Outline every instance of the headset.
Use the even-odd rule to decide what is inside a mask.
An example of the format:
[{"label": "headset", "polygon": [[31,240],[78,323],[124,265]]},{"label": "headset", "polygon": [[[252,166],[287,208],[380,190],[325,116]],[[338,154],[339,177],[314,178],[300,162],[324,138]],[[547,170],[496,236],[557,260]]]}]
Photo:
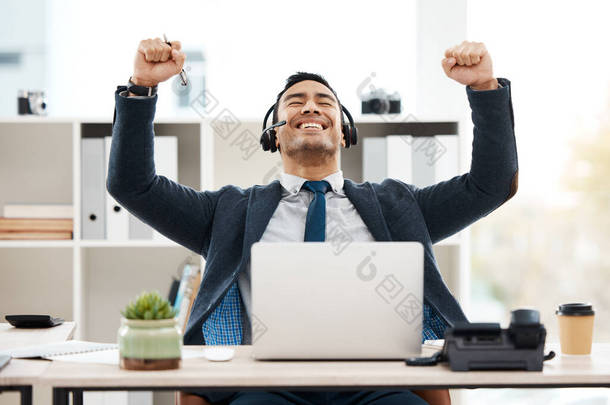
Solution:
[{"label": "headset", "polygon": [[[268,118],[275,108],[275,104],[270,107],[265,116],[262,129],[263,131],[260,139],[260,143],[264,151],[271,151],[272,153],[277,151],[276,140],[276,136],[277,134],[275,128],[286,124],[286,120],[280,121],[266,128]],[[343,138],[345,141],[345,147],[348,148],[352,145],[357,145],[357,129],[354,123],[352,116],[346,108],[341,105],[342,112],[344,113],[347,118],[349,123],[342,123],[342,128]]]}]

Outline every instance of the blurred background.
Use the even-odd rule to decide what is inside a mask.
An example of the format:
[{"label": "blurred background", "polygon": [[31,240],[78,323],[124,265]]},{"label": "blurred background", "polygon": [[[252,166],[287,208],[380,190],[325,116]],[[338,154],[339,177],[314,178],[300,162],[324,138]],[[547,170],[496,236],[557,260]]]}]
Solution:
[{"label": "blurred background", "polygon": [[[554,310],[560,302],[591,301],[597,312],[594,341],[610,341],[610,297],[605,290],[610,283],[610,239],[610,192],[607,185],[610,174],[610,54],[608,50],[610,4],[606,1],[424,1],[283,2],[211,1],[198,2],[124,1],[86,2],[81,1],[3,0],[0,7],[0,117],[16,117],[18,90],[44,90],[48,117],[107,119],[113,115],[115,86],[125,84],[132,72],[133,60],[140,39],[168,36],[169,40],[180,40],[187,55],[186,69],[194,88],[184,92],[173,80],[160,85],[157,118],[199,117],[190,105],[196,94],[206,91],[241,119],[261,120],[288,76],[298,70],[323,73],[358,120],[361,88],[373,79],[375,86],[393,89],[401,94],[403,112],[419,119],[439,118],[459,120],[465,137],[461,145],[469,146],[472,131],[465,88],[444,76],[441,68],[442,50],[466,40],[484,42],[493,60],[495,76],[511,79],[520,172],[518,195],[469,229],[469,261],[466,292],[459,297],[470,320],[508,323],[510,310],[521,306],[539,309],[551,342],[559,340]],[[469,390],[463,394],[467,404],[489,403],[610,404],[606,390]],[[470,150],[466,147],[460,167],[467,169]],[[0,160],[8,151],[0,149]]]}]

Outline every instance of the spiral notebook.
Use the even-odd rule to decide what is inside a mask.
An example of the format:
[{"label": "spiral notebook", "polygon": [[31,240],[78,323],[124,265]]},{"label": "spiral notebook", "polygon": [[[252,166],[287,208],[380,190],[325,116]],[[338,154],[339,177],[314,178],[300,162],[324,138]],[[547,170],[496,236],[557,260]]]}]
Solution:
[{"label": "spiral notebook", "polygon": [[52,343],[42,345],[30,346],[15,349],[0,351],[0,354],[4,354],[9,355],[13,358],[47,358],[60,356],[103,351],[111,350],[119,348],[117,344],[101,343],[73,340],[68,341]]},{"label": "spiral notebook", "polygon": [[[16,349],[0,351],[0,355],[4,354],[9,355],[13,358],[40,358],[50,360],[83,363],[92,363],[111,364],[118,365],[120,360],[118,346],[117,344],[101,343],[73,340],[68,341],[41,345],[24,347]],[[193,359],[205,357],[205,353],[202,345],[191,349],[183,348],[182,353],[182,359]]]}]

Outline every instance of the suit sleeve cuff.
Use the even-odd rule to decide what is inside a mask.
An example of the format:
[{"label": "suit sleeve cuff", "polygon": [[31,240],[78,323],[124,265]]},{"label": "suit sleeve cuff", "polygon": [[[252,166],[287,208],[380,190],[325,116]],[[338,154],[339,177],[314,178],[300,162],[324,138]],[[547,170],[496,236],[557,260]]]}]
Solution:
[{"label": "suit sleeve cuff", "polygon": [[[498,88],[493,90],[501,89],[500,88],[506,87],[506,85],[504,84],[502,84],[501,79],[506,81],[506,79],[498,78],[497,77],[498,84]],[[475,92],[494,91],[492,90],[481,90],[473,89],[469,84],[466,88]]]},{"label": "suit sleeve cuff", "polygon": [[511,82],[505,78],[497,78],[498,82],[501,87],[493,90],[482,90],[478,91],[470,88],[470,86],[466,86],[467,97],[470,103],[471,107],[475,108],[481,106],[489,105],[491,103],[509,104]]},{"label": "suit sleeve cuff", "polygon": [[119,96],[126,98],[142,99],[146,99],[153,98],[156,96],[131,96],[131,97],[127,94],[130,93],[126,90],[122,90],[124,91],[119,91]]},{"label": "suit sleeve cuff", "polygon": [[514,119],[511,96],[511,82],[505,78],[497,78],[498,82],[503,86],[493,90],[481,91],[472,90],[466,85],[466,90],[469,102],[472,112],[473,123],[479,127],[485,127],[495,122],[496,127],[498,123],[509,119],[511,128],[514,130]]},{"label": "suit sleeve cuff", "polygon": [[152,123],[154,119],[157,99],[157,95],[151,97],[145,96],[141,96],[127,97],[126,94],[127,91],[125,86],[118,86],[115,95],[115,115],[113,122],[117,121],[124,125],[128,125],[133,121],[137,121],[137,125],[148,122]]},{"label": "suit sleeve cuff", "polygon": [[[472,88],[469,84],[467,87],[476,92],[487,91],[492,91],[497,89],[482,89],[480,90]],[[500,88],[505,87],[501,85],[499,81],[498,82],[498,87],[496,88]]]}]

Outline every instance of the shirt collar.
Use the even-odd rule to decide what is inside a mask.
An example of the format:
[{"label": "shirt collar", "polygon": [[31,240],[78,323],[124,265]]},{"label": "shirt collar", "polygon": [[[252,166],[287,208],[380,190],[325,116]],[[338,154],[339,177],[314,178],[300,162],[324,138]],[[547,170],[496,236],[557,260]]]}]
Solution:
[{"label": "shirt collar", "polygon": [[[289,193],[294,194],[299,192],[303,184],[307,179],[294,175],[289,174],[282,172],[280,176],[280,182],[284,189],[288,191]],[[342,193],[344,181],[343,172],[340,170],[322,179],[328,181],[332,189],[336,193]]]}]

